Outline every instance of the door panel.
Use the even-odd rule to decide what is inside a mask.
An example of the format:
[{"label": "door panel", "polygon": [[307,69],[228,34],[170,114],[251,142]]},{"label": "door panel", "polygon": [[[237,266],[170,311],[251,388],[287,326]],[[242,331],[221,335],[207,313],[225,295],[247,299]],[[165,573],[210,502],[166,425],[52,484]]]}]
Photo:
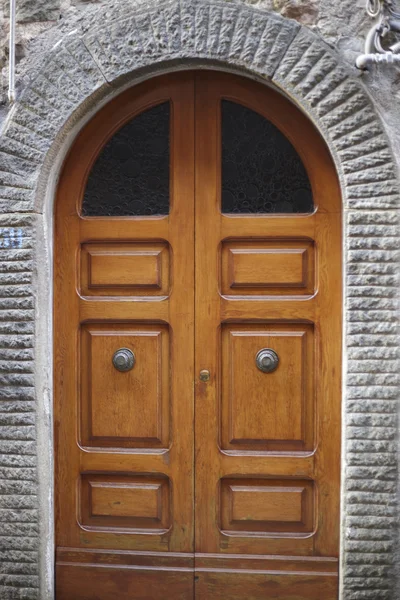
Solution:
[{"label": "door panel", "polygon": [[[104,323],[102,324],[84,324],[81,329],[81,434],[80,439],[82,446],[125,448],[168,448],[170,436],[170,413],[171,409],[170,388],[170,333],[167,325],[128,324]],[[133,352],[135,363],[131,371],[123,372],[117,370],[110,359],[119,348],[125,348]]]},{"label": "door panel", "polygon": [[283,537],[287,534],[309,534],[313,532],[314,526],[314,519],[315,489],[314,482],[307,480],[266,478],[262,479],[227,478],[221,480],[221,504],[220,509],[221,519],[220,524],[221,530],[230,535],[240,535],[240,532],[253,532],[260,536],[271,534],[279,534]]},{"label": "door panel", "polygon": [[199,578],[196,585],[196,597],[217,600],[241,600],[245,597],[251,599],[279,598],[279,600],[297,600],[302,597],[311,600],[332,599],[337,597],[337,576],[334,572],[326,574],[322,569],[326,566],[322,563],[314,564],[320,572],[318,574],[299,571],[288,571],[284,574],[274,571],[272,567],[280,569],[281,564],[270,565],[268,570],[264,572],[243,570],[238,568],[235,564],[231,564],[229,569],[222,567],[220,571],[214,568],[209,570],[200,568],[196,571]]},{"label": "door panel", "polygon": [[[314,330],[312,325],[292,323],[247,324],[222,324],[221,417],[221,448],[225,450],[272,451],[305,450],[312,451],[314,447],[314,426],[315,414],[314,379],[315,370],[314,343]],[[275,371],[268,373],[261,371],[256,362],[257,356],[264,348],[276,351],[279,362]]]},{"label": "door panel", "polygon": [[[55,410],[57,507],[56,522],[57,557],[56,564],[57,598],[123,598],[163,597],[171,584],[176,598],[193,597],[193,480],[194,278],[194,114],[193,81],[180,76],[160,78],[127,91],[99,112],[81,133],[65,165],[58,192],[55,232]],[[153,177],[158,149],[164,142],[143,138],[146,128],[141,120],[135,147],[124,147],[125,140],[113,140],[114,132],[128,124],[144,111],[170,102],[170,186],[161,190],[160,215],[142,214],[142,204],[135,201],[147,197],[145,182],[149,183],[152,206],[157,210],[158,179]],[[113,167],[110,177],[123,176],[124,201],[120,206],[112,195],[117,186],[91,188],[90,207],[80,215],[86,180],[98,153],[109,139],[107,152],[118,158],[118,164],[104,162],[102,169]],[[154,158],[143,166],[150,174],[136,185],[134,160],[143,160],[144,150],[139,148],[139,159],[134,153],[140,139]],[[117,350],[126,349],[134,354],[134,367],[121,373],[112,362]],[[149,124],[149,135],[165,135],[165,110],[159,130],[153,116]],[[171,553],[170,563],[163,556]]]},{"label": "door panel", "polygon": [[81,501],[79,517],[80,525],[88,529],[108,531],[123,532],[151,533],[168,530],[171,525],[169,500],[170,496],[170,479],[151,475],[135,474],[125,475],[103,474],[83,474],[80,480],[80,497]]},{"label": "door panel", "polygon": [[[196,77],[196,352],[196,372],[209,369],[210,379],[196,383],[196,462],[195,531],[197,598],[265,598],[269,593],[280,599],[321,598],[332,600],[337,597],[339,529],[340,422],[341,296],[339,281],[341,248],[340,243],[341,222],[338,184],[330,158],[319,137],[285,99],[258,85],[232,76],[204,72]],[[287,136],[301,157],[308,174],[316,208],[311,214],[267,215],[265,205],[250,188],[259,174],[248,170],[248,199],[230,214],[222,214],[226,196],[220,156],[226,151],[221,135],[221,101],[242,104],[272,122]],[[273,349],[279,360],[276,369],[265,373],[257,367],[258,352]],[[328,574],[325,561],[315,560],[313,576],[304,573],[313,557],[327,557],[330,566]],[[252,128],[247,126],[243,129],[249,133],[247,148],[253,143]],[[258,209],[248,208],[251,194]],[[299,563],[294,570],[292,561],[295,555]],[[236,179],[242,177],[239,164]],[[265,562],[260,573],[261,558]]]},{"label": "door panel", "polygon": [[56,578],[57,600],[222,599],[337,600],[339,533],[341,343],[341,209],[339,187],[332,161],[322,140],[303,115],[280,94],[247,79],[204,70],[163,76],[132,88],[104,107],[82,131],[65,163],[58,191],[55,226],[54,358],[56,478]]},{"label": "door panel", "polygon": [[96,550],[98,551],[59,549],[57,553],[57,600],[112,600],[116,599],[143,600],[164,600],[172,597],[176,600],[188,600],[193,598],[193,560],[190,555],[168,553],[170,552],[148,553],[134,551],[126,552]]},{"label": "door panel", "polygon": [[277,296],[282,297],[312,295],[315,290],[315,266],[316,256],[315,245],[311,240],[303,239],[272,239],[255,240],[223,240],[221,250],[221,293],[225,296]]},{"label": "door panel", "polygon": [[81,250],[81,295],[86,296],[129,296],[133,297],[142,296],[168,296],[170,285],[170,250],[167,242],[157,243],[153,242],[113,243],[100,243],[83,244]]}]

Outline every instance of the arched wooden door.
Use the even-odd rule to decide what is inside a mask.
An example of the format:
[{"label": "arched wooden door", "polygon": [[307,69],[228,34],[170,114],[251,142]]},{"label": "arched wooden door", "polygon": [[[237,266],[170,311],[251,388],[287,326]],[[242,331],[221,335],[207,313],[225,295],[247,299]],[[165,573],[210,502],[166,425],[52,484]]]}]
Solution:
[{"label": "arched wooden door", "polygon": [[204,70],[163,76],[130,89],[100,111],[83,130],[66,160],[58,189],[55,226],[55,317],[56,588],[58,600],[258,599],[337,600],[339,536],[341,353],[341,207],[339,187],[332,160],[318,133],[298,109],[276,92],[247,79]]}]

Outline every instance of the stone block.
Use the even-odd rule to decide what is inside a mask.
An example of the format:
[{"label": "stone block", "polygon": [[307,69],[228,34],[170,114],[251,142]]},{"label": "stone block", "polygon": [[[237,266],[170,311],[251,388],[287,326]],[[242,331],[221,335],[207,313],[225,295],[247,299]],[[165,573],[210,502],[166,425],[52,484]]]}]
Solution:
[{"label": "stone block", "polygon": [[[18,0],[16,10],[16,18],[18,23],[33,23],[43,21],[55,21],[60,18],[61,0]],[[4,10],[5,16],[9,17],[9,3],[4,1]]]}]

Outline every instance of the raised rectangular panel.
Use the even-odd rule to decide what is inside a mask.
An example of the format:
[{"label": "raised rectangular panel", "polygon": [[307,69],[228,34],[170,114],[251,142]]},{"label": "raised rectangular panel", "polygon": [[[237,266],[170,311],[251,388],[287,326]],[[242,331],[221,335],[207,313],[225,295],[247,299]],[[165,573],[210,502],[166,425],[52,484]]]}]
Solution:
[{"label": "raised rectangular panel", "polygon": [[157,532],[168,529],[170,517],[169,506],[169,482],[167,478],[137,475],[91,474],[83,474],[81,478],[81,487],[80,491],[81,505],[80,520],[82,526],[97,529],[106,528],[111,529],[157,530]]},{"label": "raised rectangular panel", "polygon": [[285,296],[312,295],[315,290],[315,249],[313,241],[301,239],[260,239],[258,240],[241,240],[225,241],[222,246],[221,259],[222,266],[221,280],[222,294],[229,296],[233,295],[244,296]]},{"label": "raised rectangular panel", "polygon": [[166,296],[169,292],[169,245],[165,242],[142,242],[118,243],[99,242],[83,244],[81,250],[81,293],[85,296]]},{"label": "raised rectangular panel", "polygon": [[221,480],[220,487],[221,496],[220,511],[221,529],[230,532],[253,532],[261,535],[282,533],[283,534],[311,534],[314,528],[314,483],[308,480],[286,479],[240,479],[231,478]]},{"label": "raised rectangular panel", "polygon": [[[314,445],[314,428],[315,408],[314,387],[315,369],[314,330],[312,325],[296,323],[270,323],[266,324],[225,324],[222,328],[221,447],[228,450],[267,451],[312,450]],[[274,350],[280,359],[276,371],[268,373],[263,372],[257,367],[256,358],[259,351],[266,348]]]},{"label": "raised rectangular panel", "polygon": [[[87,324],[81,327],[81,403],[81,442],[84,446],[139,447],[156,448],[169,446],[170,387],[169,330],[167,326],[135,323],[131,324],[109,323],[105,324]],[[114,353],[121,348],[126,348],[132,351],[135,357],[135,363],[131,371],[121,372],[115,368],[112,361]]]}]

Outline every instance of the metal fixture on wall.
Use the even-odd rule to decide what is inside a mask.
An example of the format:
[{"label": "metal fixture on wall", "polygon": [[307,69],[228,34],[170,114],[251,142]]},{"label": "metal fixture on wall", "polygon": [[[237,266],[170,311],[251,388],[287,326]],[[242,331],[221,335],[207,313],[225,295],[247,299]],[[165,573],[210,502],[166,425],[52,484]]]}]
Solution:
[{"label": "metal fixture on wall", "polygon": [[400,41],[393,41],[393,35],[400,34],[400,13],[396,12],[393,5],[393,0],[367,0],[366,9],[369,16],[378,19],[367,35],[365,45],[364,54],[360,55],[356,60],[356,67],[362,70],[366,70],[370,64],[391,64],[395,63],[400,64]]},{"label": "metal fixture on wall", "polygon": [[15,99],[15,40],[16,18],[16,0],[10,0],[10,19],[9,48],[9,75],[8,98],[10,103],[13,103]]}]

